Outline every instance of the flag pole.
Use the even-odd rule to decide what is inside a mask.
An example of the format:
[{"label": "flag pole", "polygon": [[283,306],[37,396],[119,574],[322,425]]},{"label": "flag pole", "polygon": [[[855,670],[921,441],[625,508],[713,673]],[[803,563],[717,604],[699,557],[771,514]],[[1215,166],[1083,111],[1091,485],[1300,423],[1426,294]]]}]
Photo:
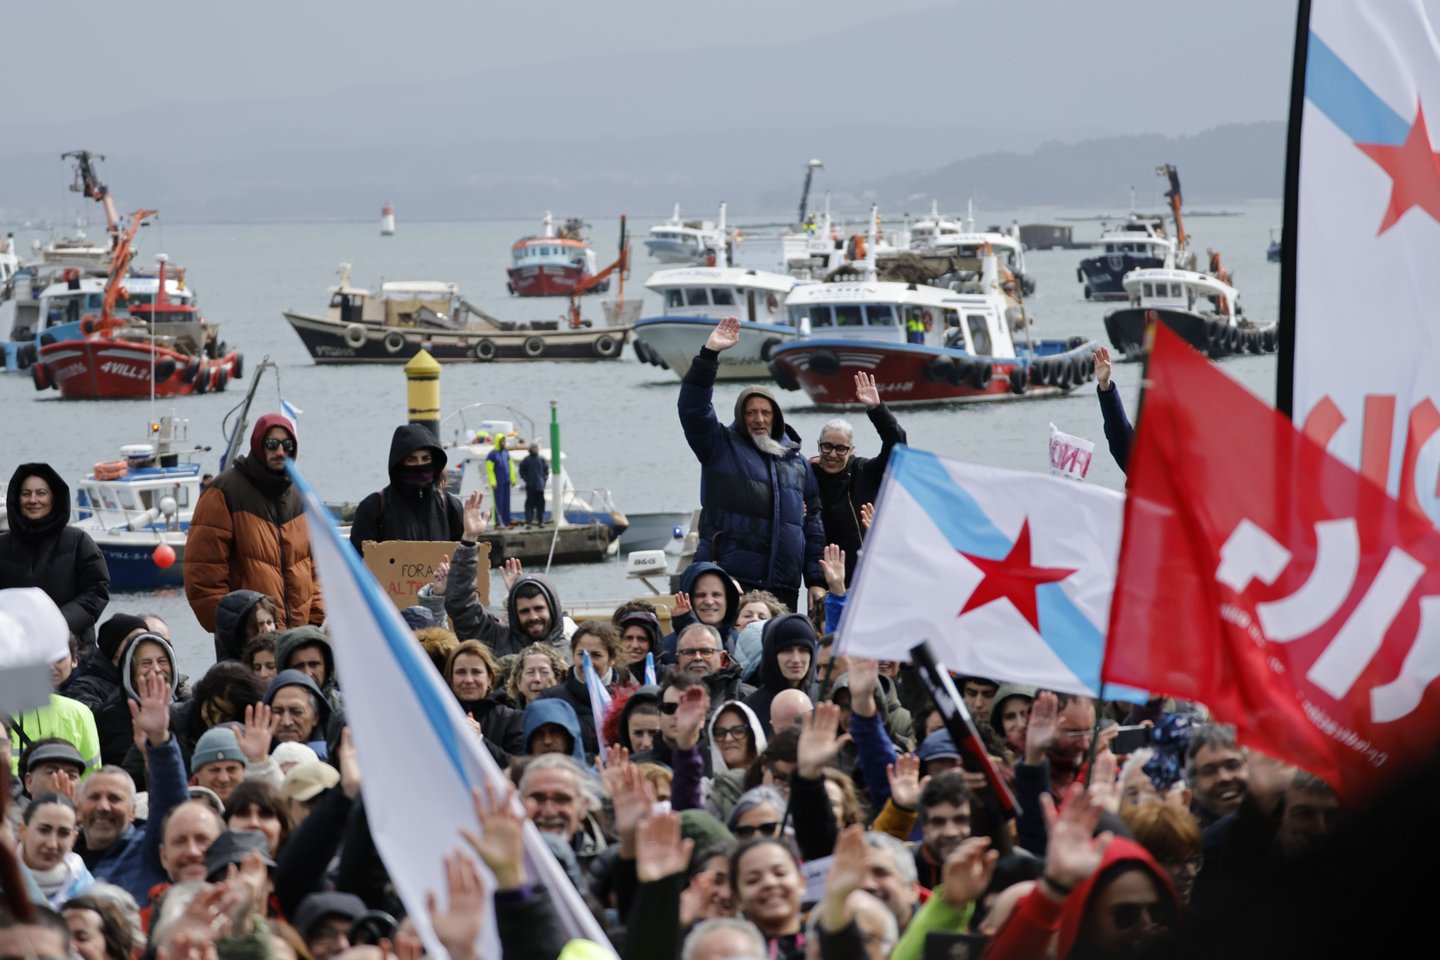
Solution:
[{"label": "flag pole", "polygon": [[1287,153],[1284,189],[1284,205],[1281,238],[1281,273],[1276,396],[1276,408],[1287,417],[1293,418],[1295,370],[1296,308],[1300,156],[1311,5],[1311,0],[1298,0],[1287,137]]}]

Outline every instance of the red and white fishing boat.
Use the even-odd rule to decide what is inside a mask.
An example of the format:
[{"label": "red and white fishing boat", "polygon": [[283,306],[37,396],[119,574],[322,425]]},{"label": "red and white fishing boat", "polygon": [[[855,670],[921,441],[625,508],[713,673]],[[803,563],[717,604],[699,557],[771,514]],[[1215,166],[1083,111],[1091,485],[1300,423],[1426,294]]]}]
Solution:
[{"label": "red and white fishing boat", "polygon": [[100,314],[82,318],[82,339],[58,341],[41,347],[31,371],[36,390],[58,389],[66,399],[97,399],[170,397],[224,390],[229,381],[243,374],[243,356],[237,351],[228,351],[218,339],[218,326],[204,321],[190,295],[171,300],[172,287],[183,287],[183,279],[177,282],[167,277],[166,257],[159,257],[160,267],[153,296],[128,305],[128,315],[117,315],[117,302],[128,293],[122,288],[133,252],[131,244],[135,230],[154,211],[138,211],[116,248]]},{"label": "red and white fishing boat", "polygon": [[[584,223],[572,217],[557,228],[548,210],[543,218],[544,230],[542,235],[525,237],[512,244],[512,265],[508,270],[508,288],[512,294],[522,297],[568,296],[597,273],[598,262],[595,254],[581,233]],[[609,284],[605,281],[586,288],[581,292],[606,292]]]}]

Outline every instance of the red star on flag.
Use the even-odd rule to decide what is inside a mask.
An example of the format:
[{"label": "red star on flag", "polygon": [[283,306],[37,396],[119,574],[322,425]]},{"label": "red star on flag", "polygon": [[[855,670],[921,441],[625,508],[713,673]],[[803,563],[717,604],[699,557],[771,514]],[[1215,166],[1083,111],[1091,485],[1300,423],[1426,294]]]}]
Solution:
[{"label": "red star on flag", "polygon": [[1386,214],[1377,234],[1382,234],[1392,226],[1412,207],[1419,207],[1440,223],[1440,155],[1432,152],[1422,106],[1417,100],[1417,116],[1404,143],[1398,146],[1384,144],[1356,143],[1357,147],[1378,164],[1392,179],[1392,190]]},{"label": "red star on flag", "polygon": [[1036,589],[1041,584],[1060,581],[1075,573],[1074,569],[1037,567],[1032,565],[1028,517],[1023,523],[1016,540],[1007,556],[997,560],[958,551],[970,562],[982,571],[983,577],[957,616],[997,600],[1005,599],[1039,632]]}]

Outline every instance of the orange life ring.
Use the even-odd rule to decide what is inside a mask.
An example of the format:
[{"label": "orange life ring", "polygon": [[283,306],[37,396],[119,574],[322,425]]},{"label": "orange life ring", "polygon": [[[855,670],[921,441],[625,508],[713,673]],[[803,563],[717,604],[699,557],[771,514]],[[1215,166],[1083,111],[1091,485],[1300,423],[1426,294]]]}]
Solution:
[{"label": "orange life ring", "polygon": [[93,473],[96,480],[116,480],[124,477],[128,472],[128,463],[124,460],[114,460],[110,461],[97,462],[94,466]]}]

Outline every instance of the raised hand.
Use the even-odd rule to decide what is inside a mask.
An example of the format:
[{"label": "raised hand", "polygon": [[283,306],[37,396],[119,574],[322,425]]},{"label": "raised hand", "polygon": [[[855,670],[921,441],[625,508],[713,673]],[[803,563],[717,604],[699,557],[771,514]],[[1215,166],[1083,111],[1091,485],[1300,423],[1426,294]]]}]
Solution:
[{"label": "raised hand", "polygon": [[337,761],[340,774],[340,786],[347,797],[353,801],[359,798],[362,780],[358,756],[352,740],[351,728],[347,725],[341,732],[341,738],[337,750]]},{"label": "raised hand", "polygon": [[1117,775],[1117,759],[1107,746],[1096,753],[1091,768],[1089,793],[1096,804],[1113,813],[1118,813],[1122,794]]},{"label": "raised hand", "polygon": [[1102,391],[1108,391],[1111,387],[1112,366],[1111,355],[1106,347],[1100,346],[1093,353],[1094,370],[1098,388]]},{"label": "raised hand", "polygon": [[681,591],[674,594],[674,605],[672,611],[672,620],[681,616],[690,614],[693,608],[688,593]]},{"label": "raised hand", "polygon": [[462,538],[473,543],[484,531],[487,519],[487,514],[483,507],[484,495],[482,491],[476,490],[471,493],[464,503],[462,515],[463,532]]},{"label": "raised hand", "polygon": [[507,592],[513,589],[515,585],[524,575],[522,562],[516,557],[509,557],[505,561],[501,569],[502,576]]},{"label": "raised hand", "polygon": [[[1082,783],[1076,782],[1067,790],[1062,809],[1057,813],[1053,800],[1047,792],[1041,795],[1040,802],[1048,834],[1045,874],[1058,884],[1072,888],[1090,877],[1099,867],[1113,835],[1106,832],[1095,838],[1094,833],[1103,809],[1083,787]],[[1059,894],[1050,884],[1041,883],[1042,889],[1051,894]]]},{"label": "raised hand", "polygon": [[873,522],[875,514],[874,503],[867,503],[862,505],[861,510],[861,522],[864,529],[868,531]]},{"label": "raised hand", "polygon": [[628,851],[633,856],[636,830],[645,817],[651,814],[656,800],[654,787],[637,765],[627,763],[618,768],[621,772],[617,775],[607,770],[606,785],[611,794],[614,814],[614,831],[621,841],[622,858]]},{"label": "raised hand", "polygon": [[834,848],[832,864],[827,875],[824,899],[821,905],[821,925],[828,931],[834,932],[842,929],[851,921],[851,912],[846,903],[848,896],[861,886],[866,878],[867,845],[864,840],[864,828],[857,823],[840,831]]},{"label": "raised hand", "polygon": [[229,864],[224,885],[225,894],[220,903],[221,909],[229,919],[232,930],[244,930],[247,916],[253,913],[265,914],[268,873],[263,860],[258,852],[252,851],[245,855],[241,864]]},{"label": "raised hand", "polygon": [[151,746],[159,747],[169,740],[169,709],[171,698],[171,687],[162,674],[153,672],[140,677],[139,684],[140,701],[138,705],[133,699],[127,698],[126,702],[137,734],[143,733]]},{"label": "raised hand", "polygon": [[681,928],[687,928],[702,920],[711,919],[723,915],[713,910],[713,902],[718,891],[713,872],[707,870],[701,870],[694,875],[685,889],[681,892],[680,905]]},{"label": "raised hand", "polygon": [[262,703],[245,707],[244,729],[237,739],[242,753],[250,763],[261,763],[269,755],[274,736],[278,727],[280,718],[274,715],[269,705]]},{"label": "raised hand", "polygon": [[880,405],[881,401],[873,375],[863,371],[858,371],[854,376],[855,383],[856,399],[868,409],[873,409]]},{"label": "raised hand", "polygon": [[1025,764],[1030,765],[1039,765],[1044,759],[1048,748],[1054,739],[1058,728],[1058,701],[1054,693],[1049,691],[1041,691],[1034,700],[1026,733],[1025,752]]},{"label": "raised hand", "polygon": [[831,543],[826,545],[823,550],[821,560],[821,567],[827,583],[829,593],[842,597],[846,591],[846,580],[845,576],[846,556],[845,551],[836,544]]},{"label": "raised hand", "polygon": [[848,660],[848,672],[851,695],[851,709],[853,714],[865,717],[872,717],[877,713],[876,694],[879,684],[879,661],[851,656]]},{"label": "raised hand", "polygon": [[893,803],[908,811],[918,811],[920,795],[930,780],[930,776],[920,777],[920,760],[912,753],[906,753],[897,757],[896,763],[888,765],[886,771],[890,786],[890,795]]},{"label": "raised hand", "polygon": [[432,595],[444,595],[447,586],[450,567],[450,554],[444,554],[432,573]]},{"label": "raised hand", "polygon": [[719,352],[733,347],[739,342],[740,332],[740,322],[737,317],[730,316],[723,319],[710,334],[705,345],[709,349]]},{"label": "raised hand", "polygon": [[695,840],[681,838],[681,817],[674,812],[652,815],[641,821],[637,828],[636,874],[641,883],[654,882],[676,874],[684,873],[688,868]]},{"label": "raised hand", "polygon": [[460,830],[463,837],[494,875],[499,889],[510,890],[520,887],[525,881],[522,859],[524,821],[517,811],[514,786],[506,784],[503,794],[497,794],[493,786],[487,782],[484,789],[484,799],[478,789],[472,792],[475,814],[480,827],[479,835],[465,829]]},{"label": "raised hand", "polygon": [[707,689],[702,685],[683,689],[676,714],[675,742],[678,749],[687,750],[697,745],[710,705],[710,700]]},{"label": "raised hand", "polygon": [[843,746],[851,739],[849,734],[838,735],[838,727],[841,711],[837,704],[828,701],[818,704],[814,711],[803,719],[801,732],[797,748],[797,774],[806,779],[813,780],[821,778],[823,768],[835,758]]},{"label": "raised hand", "polygon": [[489,904],[481,875],[475,863],[462,852],[457,850],[445,857],[447,905],[442,911],[434,891],[427,891],[427,909],[436,937],[446,949],[452,960],[473,960],[477,953],[477,945]]},{"label": "raised hand", "polygon": [[989,849],[991,841],[989,837],[973,837],[965,840],[947,857],[943,865],[944,900],[955,911],[963,910],[966,904],[980,899],[988,888],[999,853]]}]

